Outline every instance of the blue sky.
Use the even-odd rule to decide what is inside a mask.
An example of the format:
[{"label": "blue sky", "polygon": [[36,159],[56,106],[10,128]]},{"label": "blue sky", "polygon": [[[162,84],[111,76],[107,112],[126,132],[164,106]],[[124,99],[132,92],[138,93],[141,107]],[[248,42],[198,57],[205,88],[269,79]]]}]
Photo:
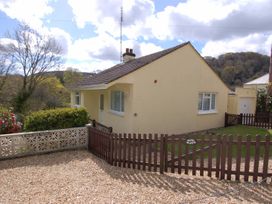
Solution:
[{"label": "blue sky", "polygon": [[103,70],[110,67],[119,62],[120,49],[119,38],[119,31],[120,7],[123,6],[124,15],[123,30],[123,52],[126,47],[133,48],[137,57],[171,47],[186,41],[191,41],[202,56],[217,56],[223,53],[232,52],[252,51],[264,54],[269,54],[272,38],[272,0],[173,0],[169,1],[163,0],[109,0],[105,1],[91,0],[0,0],[0,43],[7,43],[6,33],[15,29],[20,22],[25,22],[35,29],[44,34],[54,36],[63,48],[66,62],[64,67],[73,67],[85,71]]}]

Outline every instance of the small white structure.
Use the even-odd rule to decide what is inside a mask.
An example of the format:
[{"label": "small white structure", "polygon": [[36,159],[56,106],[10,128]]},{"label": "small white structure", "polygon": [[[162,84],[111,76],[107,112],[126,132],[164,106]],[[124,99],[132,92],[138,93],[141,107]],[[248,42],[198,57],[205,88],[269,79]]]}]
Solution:
[{"label": "small white structure", "polygon": [[257,90],[264,89],[266,89],[268,84],[269,78],[269,73],[266,74],[260,77],[246,83],[244,85],[245,88],[253,88]]}]

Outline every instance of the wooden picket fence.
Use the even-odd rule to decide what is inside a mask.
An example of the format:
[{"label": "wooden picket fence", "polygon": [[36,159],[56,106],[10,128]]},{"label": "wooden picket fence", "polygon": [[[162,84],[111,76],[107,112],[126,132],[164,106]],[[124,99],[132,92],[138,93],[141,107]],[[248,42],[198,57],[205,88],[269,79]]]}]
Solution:
[{"label": "wooden picket fence", "polygon": [[93,127],[89,127],[89,140],[88,147],[89,151],[105,160],[110,164],[115,166],[163,173],[168,172],[181,174],[181,173],[204,176],[215,177],[220,179],[252,181],[255,182],[265,180],[272,175],[272,171],[269,167],[270,158],[272,150],[270,147],[272,143],[269,136],[256,136],[253,140],[251,136],[243,137],[239,136],[206,134],[199,135],[175,135],[169,136],[165,135],[139,134],[112,134],[101,131]]},{"label": "wooden picket fence", "polygon": [[262,113],[250,114],[242,114],[236,115],[238,114],[233,114],[225,113],[225,127],[235,125],[241,124],[242,125],[252,126],[262,128],[271,129],[272,127],[272,113],[268,112],[260,112]]}]

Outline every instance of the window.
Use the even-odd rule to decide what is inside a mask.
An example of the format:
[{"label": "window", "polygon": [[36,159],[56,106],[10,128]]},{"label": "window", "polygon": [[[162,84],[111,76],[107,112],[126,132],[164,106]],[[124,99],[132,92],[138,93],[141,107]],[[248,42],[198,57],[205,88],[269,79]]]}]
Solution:
[{"label": "window", "polygon": [[198,111],[201,112],[215,112],[216,110],[216,100],[215,102],[216,98],[216,94],[214,93],[200,93],[199,96]]},{"label": "window", "polygon": [[102,93],[100,96],[100,109],[101,111],[104,110],[104,96]]},{"label": "window", "polygon": [[80,92],[76,92],[75,95],[75,104],[76,106],[80,106]]},{"label": "window", "polygon": [[112,91],[111,94],[111,110],[118,112],[119,112],[123,113],[124,111],[124,92],[120,91]]}]

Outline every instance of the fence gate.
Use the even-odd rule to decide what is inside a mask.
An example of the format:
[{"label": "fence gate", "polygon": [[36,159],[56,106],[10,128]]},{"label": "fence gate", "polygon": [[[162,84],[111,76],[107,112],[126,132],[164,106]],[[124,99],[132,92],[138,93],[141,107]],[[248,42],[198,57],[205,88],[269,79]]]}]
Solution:
[{"label": "fence gate", "polygon": [[165,135],[139,134],[115,134],[103,131],[93,127],[89,127],[89,139],[88,146],[90,151],[101,158],[105,160],[110,164],[115,166],[163,173],[168,172],[182,174],[180,173],[195,175],[214,177],[221,179],[234,180],[255,181],[260,181],[272,176],[272,170],[269,166],[269,157],[272,151],[271,145],[270,136],[259,136],[253,137],[249,136],[245,137],[228,135],[216,135],[212,133],[198,134],[177,135],[169,136]]}]

